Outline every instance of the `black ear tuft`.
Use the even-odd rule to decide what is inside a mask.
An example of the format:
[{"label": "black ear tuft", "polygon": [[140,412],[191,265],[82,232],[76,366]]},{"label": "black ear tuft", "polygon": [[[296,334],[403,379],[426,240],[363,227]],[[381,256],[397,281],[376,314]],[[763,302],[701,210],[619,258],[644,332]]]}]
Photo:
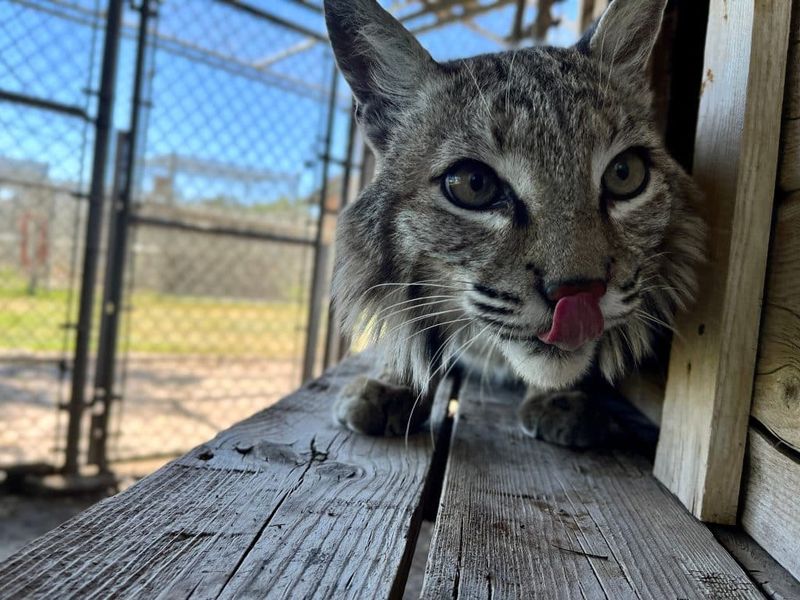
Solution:
[{"label": "black ear tuft", "polygon": [[396,114],[411,99],[424,81],[433,71],[436,63],[409,32],[374,0],[325,0],[325,17],[331,43],[339,67],[348,82],[359,105],[359,119],[366,133],[376,150],[380,151]]}]

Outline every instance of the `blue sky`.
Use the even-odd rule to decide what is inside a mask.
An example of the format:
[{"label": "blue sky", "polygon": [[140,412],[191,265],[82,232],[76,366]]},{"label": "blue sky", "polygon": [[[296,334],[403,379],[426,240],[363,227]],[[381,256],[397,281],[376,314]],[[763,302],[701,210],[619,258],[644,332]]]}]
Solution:
[{"label": "blue sky", "polygon": [[[326,43],[316,43],[259,71],[250,66],[274,59],[277,53],[304,43],[304,36],[209,0],[166,0],[160,9],[159,34],[150,99],[152,103],[142,150],[146,159],[161,159],[174,155],[201,165],[230,167],[227,173],[215,168],[180,172],[175,179],[178,195],[188,202],[226,195],[242,203],[267,203],[279,197],[304,198],[318,187],[326,107],[324,96],[332,75],[332,59]],[[9,0],[0,4],[0,89],[84,107],[93,114],[95,99],[84,91],[97,85],[101,44],[91,27],[25,7]],[[88,177],[90,140],[83,138],[90,131],[81,120],[0,102],[0,156],[49,163],[51,179],[74,182],[79,176]],[[420,39],[436,59],[443,60],[498,50],[500,46],[459,23],[422,34]],[[130,116],[129,100],[133,77],[135,13],[126,12],[126,34],[121,42],[115,128],[127,129]],[[317,32],[325,32],[321,15],[285,0],[259,0],[251,3]],[[513,5],[477,17],[476,24],[500,37],[508,34],[513,16]],[[341,84],[332,154],[342,156],[346,145],[348,90]],[[83,18],[103,0],[67,0],[66,14]],[[554,8],[568,22],[576,21],[577,0],[567,0]],[[550,43],[565,44],[574,41],[574,29],[563,28],[551,33]],[[152,175],[167,176],[168,169],[163,166],[146,169],[144,191],[153,187]],[[425,25],[425,20],[417,20],[410,27]],[[247,182],[237,175],[248,172]],[[530,8],[528,20],[536,13]]]}]

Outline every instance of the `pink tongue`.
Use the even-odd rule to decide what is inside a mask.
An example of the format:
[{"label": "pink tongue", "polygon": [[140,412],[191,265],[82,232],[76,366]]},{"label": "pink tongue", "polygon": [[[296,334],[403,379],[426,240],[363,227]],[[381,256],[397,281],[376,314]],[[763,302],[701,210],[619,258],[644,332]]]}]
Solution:
[{"label": "pink tongue", "polygon": [[568,351],[576,350],[589,341],[597,338],[602,334],[604,326],[603,316],[599,306],[599,299],[596,295],[589,293],[581,293],[564,297],[557,302],[550,331],[545,334],[538,336],[542,341]]}]

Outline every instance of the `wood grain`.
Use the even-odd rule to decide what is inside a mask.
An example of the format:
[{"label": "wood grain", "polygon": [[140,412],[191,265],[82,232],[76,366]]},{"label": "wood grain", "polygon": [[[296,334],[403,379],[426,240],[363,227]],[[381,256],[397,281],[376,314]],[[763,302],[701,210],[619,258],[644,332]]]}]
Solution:
[{"label": "wood grain", "polygon": [[[347,598],[400,597],[421,516],[422,499],[432,453],[431,437],[426,433],[410,437],[407,447],[402,439],[373,438],[352,434],[333,424],[329,404],[343,382],[368,369],[370,358],[358,356],[274,406],[237,425],[119,495],[105,501],[37,541],[0,567],[0,597],[241,598]],[[437,403],[437,414],[443,414],[443,402]]]},{"label": "wood grain", "polygon": [[783,128],[779,183],[782,191],[787,192],[791,192],[800,190],[800,118],[785,120]]},{"label": "wood grain", "polygon": [[579,33],[581,34],[586,31],[593,21],[594,15],[594,0],[578,0],[578,7],[577,11],[578,19],[578,25]]},{"label": "wood grain", "polygon": [[742,516],[742,526],[761,546],[796,578],[800,578],[800,464],[797,460],[797,455],[791,456],[773,445],[769,439],[756,429],[751,428],[749,434],[749,448]]},{"label": "wood grain", "polygon": [[794,0],[787,68],[787,75],[784,108],[784,124],[782,136],[781,163],[779,174],[779,181],[780,187],[785,193],[800,190],[800,2]]},{"label": "wood grain", "polygon": [[643,369],[630,374],[624,380],[620,382],[619,389],[626,399],[638,409],[652,423],[657,425],[661,423],[663,407],[666,377],[654,369],[650,370]]},{"label": "wood grain", "polygon": [[767,598],[774,600],[786,600],[800,598],[800,582],[796,579],[747,534],[737,527],[712,525],[711,529],[718,540],[747,572]]},{"label": "wood grain", "polygon": [[759,352],[754,389],[752,415],[771,432],[796,450],[800,451],[800,235],[800,193],[796,193],[785,200],[778,208],[771,248],[759,346]]},{"label": "wood grain", "polygon": [[800,118],[800,41],[793,41],[790,45],[788,55],[787,75],[785,99],[784,112],[784,119],[795,119]]},{"label": "wood grain", "polygon": [[704,64],[705,77],[696,137],[694,176],[706,193],[705,215],[710,227],[709,262],[700,274],[701,290],[696,307],[677,321],[679,336],[672,349],[655,474],[699,519],[730,524],[736,521],[739,488],[752,391],[760,315],[775,186],[791,5],[790,0],[756,0],[752,2],[711,1]]},{"label": "wood grain", "polygon": [[578,25],[581,33],[585,32],[604,12],[608,5],[608,0],[578,0],[578,7],[577,11],[578,19]]},{"label": "wood grain", "polygon": [[650,464],[638,456],[615,450],[575,452],[524,437],[517,422],[515,404],[519,394],[495,389],[489,398],[481,394],[480,383],[468,380],[462,387],[443,493],[427,565],[422,598],[525,598],[568,599],[763,598],[736,562],[720,546],[705,525],[695,520],[650,474]]},{"label": "wood grain", "polygon": [[792,9],[792,23],[791,28],[790,39],[792,42],[796,42],[800,41],[800,3],[794,1]]},{"label": "wood grain", "polygon": [[609,0],[594,0],[592,9],[593,15],[593,20],[596,20],[600,18],[608,6],[609,4]]}]

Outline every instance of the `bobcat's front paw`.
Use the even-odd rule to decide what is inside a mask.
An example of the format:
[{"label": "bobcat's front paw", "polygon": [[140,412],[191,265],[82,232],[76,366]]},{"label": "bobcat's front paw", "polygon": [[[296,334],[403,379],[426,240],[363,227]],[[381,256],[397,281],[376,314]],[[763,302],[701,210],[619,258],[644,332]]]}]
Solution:
[{"label": "bobcat's front paw", "polygon": [[344,387],[334,403],[334,415],[337,421],[351,430],[363,434],[380,436],[385,435],[404,435],[407,431],[414,432],[419,430],[430,414],[430,404],[425,393],[421,396],[408,387],[390,383],[380,380],[360,376]]},{"label": "bobcat's front paw", "polygon": [[530,391],[519,409],[519,417],[523,430],[532,437],[563,446],[574,448],[585,448],[597,445],[605,441],[610,433],[611,423],[609,415],[582,391],[568,390],[569,391],[550,392]]}]

